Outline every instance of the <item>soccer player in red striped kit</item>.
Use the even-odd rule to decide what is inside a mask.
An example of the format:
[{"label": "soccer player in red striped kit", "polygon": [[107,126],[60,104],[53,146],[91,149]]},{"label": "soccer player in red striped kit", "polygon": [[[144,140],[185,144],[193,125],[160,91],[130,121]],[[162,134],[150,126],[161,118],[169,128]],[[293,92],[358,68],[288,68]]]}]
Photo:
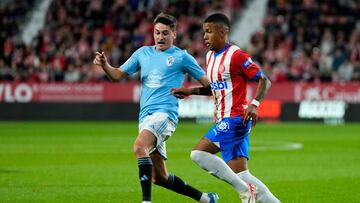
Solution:
[{"label": "soccer player in red striped kit", "polygon": [[[210,82],[210,87],[187,88],[183,87],[172,90],[173,95],[179,98],[183,98],[190,95],[213,95],[215,102],[215,117],[216,123],[205,135],[195,147],[191,153],[191,159],[204,169],[216,177],[227,182],[231,185],[239,192],[242,202],[254,202],[276,203],[280,202],[261,181],[251,174],[248,168],[247,163],[249,156],[249,139],[251,127],[255,126],[257,119],[257,109],[271,85],[270,81],[263,73],[260,67],[252,61],[251,56],[235,45],[228,43],[228,35],[230,28],[230,24],[228,19],[224,14],[216,13],[206,18],[203,25],[205,45],[211,50],[206,54],[207,76]],[[255,98],[248,104],[246,100],[247,80],[252,80],[258,82]],[[214,154],[221,152],[223,160]]]}]

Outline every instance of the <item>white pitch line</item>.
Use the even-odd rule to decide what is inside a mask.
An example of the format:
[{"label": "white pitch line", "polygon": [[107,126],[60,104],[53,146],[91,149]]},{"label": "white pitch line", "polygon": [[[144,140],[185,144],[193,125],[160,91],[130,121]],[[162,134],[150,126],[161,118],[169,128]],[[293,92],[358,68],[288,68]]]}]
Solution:
[{"label": "white pitch line", "polygon": [[292,142],[278,143],[270,142],[265,145],[261,145],[250,146],[250,151],[286,151],[295,150],[299,150],[303,148],[303,144],[294,142]]}]

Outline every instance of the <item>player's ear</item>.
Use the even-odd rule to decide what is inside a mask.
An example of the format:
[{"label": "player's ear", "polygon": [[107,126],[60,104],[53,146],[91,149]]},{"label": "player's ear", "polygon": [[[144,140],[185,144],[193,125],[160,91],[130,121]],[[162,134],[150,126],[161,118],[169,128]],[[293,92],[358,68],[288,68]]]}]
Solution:
[{"label": "player's ear", "polygon": [[224,29],[223,28],[219,28],[218,31],[219,35],[221,39],[225,39],[226,37],[226,33]]},{"label": "player's ear", "polygon": [[222,36],[226,36],[228,32],[227,28],[226,28],[222,26],[220,29],[220,32]]},{"label": "player's ear", "polygon": [[174,39],[176,39],[177,34],[175,30],[173,33],[174,33]]}]

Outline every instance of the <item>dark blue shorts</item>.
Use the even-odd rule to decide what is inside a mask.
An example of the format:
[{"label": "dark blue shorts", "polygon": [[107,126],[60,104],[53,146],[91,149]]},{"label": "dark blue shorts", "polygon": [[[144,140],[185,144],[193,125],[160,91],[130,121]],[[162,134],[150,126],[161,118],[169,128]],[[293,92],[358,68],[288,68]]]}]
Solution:
[{"label": "dark blue shorts", "polygon": [[249,159],[249,138],[251,127],[251,121],[245,126],[243,123],[243,119],[239,116],[231,118],[225,118],[218,122],[211,128],[209,130],[205,135],[206,139],[207,138],[220,148],[221,154],[225,162],[227,162],[237,157],[244,157]]}]

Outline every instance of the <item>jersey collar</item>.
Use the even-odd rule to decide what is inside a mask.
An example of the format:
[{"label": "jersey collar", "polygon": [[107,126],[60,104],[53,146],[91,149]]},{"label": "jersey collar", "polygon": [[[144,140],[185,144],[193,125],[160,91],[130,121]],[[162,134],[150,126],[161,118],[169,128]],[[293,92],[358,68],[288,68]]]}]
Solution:
[{"label": "jersey collar", "polygon": [[172,52],[175,48],[175,46],[174,45],[163,51],[157,50],[155,45],[154,44],[153,49],[157,52],[161,52],[168,53]]},{"label": "jersey collar", "polygon": [[226,51],[231,45],[230,43],[227,43],[224,48],[223,48],[218,52],[214,52],[214,57],[216,57]]}]

